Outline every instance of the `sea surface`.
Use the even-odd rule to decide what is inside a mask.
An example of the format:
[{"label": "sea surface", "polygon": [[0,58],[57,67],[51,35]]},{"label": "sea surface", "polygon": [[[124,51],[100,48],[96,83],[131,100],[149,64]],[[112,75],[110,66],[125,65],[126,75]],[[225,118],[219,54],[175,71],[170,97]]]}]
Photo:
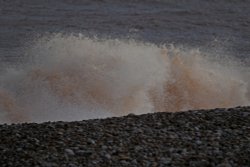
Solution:
[{"label": "sea surface", "polygon": [[0,122],[38,122],[60,120],[76,120],[125,115],[129,113],[141,114],[149,112],[172,111],[221,107],[231,107],[250,104],[250,16],[250,1],[246,0],[188,0],[129,0],[125,1],[115,0],[0,0]]}]

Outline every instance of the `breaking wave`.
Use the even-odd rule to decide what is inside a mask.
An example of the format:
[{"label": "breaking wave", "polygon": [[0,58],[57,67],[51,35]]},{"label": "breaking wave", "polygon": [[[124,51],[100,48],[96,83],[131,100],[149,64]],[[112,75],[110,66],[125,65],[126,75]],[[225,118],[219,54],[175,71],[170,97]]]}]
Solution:
[{"label": "breaking wave", "polygon": [[222,55],[218,57],[202,52],[197,49],[190,49],[164,45],[158,46],[154,44],[128,40],[87,38],[83,36],[67,35],[51,35],[53,36],[39,38],[24,52],[25,63],[20,64],[15,67],[5,67],[1,69],[0,84],[0,123],[33,122],[53,121],[62,120],[67,121],[125,115],[131,113],[139,114],[151,112],[176,111],[195,109],[204,109],[224,107],[232,107],[242,105],[249,105],[250,101],[249,92],[249,69],[236,61],[232,61],[228,56]]}]

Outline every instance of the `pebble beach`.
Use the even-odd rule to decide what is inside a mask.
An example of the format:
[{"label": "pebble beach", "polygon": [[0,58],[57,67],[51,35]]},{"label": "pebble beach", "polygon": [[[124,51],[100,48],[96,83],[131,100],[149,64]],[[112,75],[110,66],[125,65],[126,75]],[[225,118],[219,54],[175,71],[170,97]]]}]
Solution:
[{"label": "pebble beach", "polygon": [[67,0],[48,1],[36,0],[0,0],[0,167],[165,167],[169,166],[178,167],[182,166],[199,167],[250,167],[250,23],[250,0],[222,0],[218,1],[194,0]]},{"label": "pebble beach", "polygon": [[127,116],[102,119],[89,120],[74,122],[47,122],[39,124],[33,123],[14,124],[10,125],[4,124],[0,125],[0,132],[1,136],[0,145],[0,163],[2,167],[13,166],[55,167],[59,166],[63,167],[106,166],[150,166],[154,167],[175,166],[216,166],[220,167],[241,166],[250,166],[250,107],[236,107],[238,108],[188,111],[184,112],[166,112],[137,115],[131,114]]}]

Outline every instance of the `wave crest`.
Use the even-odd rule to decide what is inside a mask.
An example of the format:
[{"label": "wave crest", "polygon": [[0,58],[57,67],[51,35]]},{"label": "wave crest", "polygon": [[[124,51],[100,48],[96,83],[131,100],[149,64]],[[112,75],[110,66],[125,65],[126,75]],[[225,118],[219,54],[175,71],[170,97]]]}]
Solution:
[{"label": "wave crest", "polygon": [[149,43],[138,42],[133,40],[123,40],[113,39],[105,40],[71,35],[67,36],[59,35],[54,36],[38,38],[26,51],[29,61],[17,68],[5,68],[0,78],[0,96],[1,122],[37,122],[63,120],[76,120],[105,117],[110,116],[119,116],[131,113],[140,114],[149,112],[176,111],[194,109],[202,109],[222,107],[231,107],[241,105],[249,105],[249,81],[247,80],[249,73],[242,71],[250,71],[238,65],[233,66],[229,66],[221,61],[210,59],[211,55],[207,56],[207,53],[203,53],[196,49],[183,49],[172,46],[159,46]]}]

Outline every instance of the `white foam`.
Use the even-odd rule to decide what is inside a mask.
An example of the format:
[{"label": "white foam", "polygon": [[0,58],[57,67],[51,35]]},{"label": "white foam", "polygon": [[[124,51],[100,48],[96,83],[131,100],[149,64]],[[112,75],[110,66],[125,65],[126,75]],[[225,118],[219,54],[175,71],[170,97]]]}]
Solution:
[{"label": "white foam", "polygon": [[237,64],[229,66],[224,62],[217,59],[210,59],[213,55],[206,56],[207,54],[200,52],[196,49],[182,49],[171,46],[170,47],[160,46],[149,43],[137,42],[133,40],[125,40],[111,39],[107,40],[101,39],[93,39],[81,36],[67,35],[68,36],[58,34],[37,39],[26,51],[28,61],[17,68],[4,68],[1,73],[0,82],[0,122],[33,122],[54,121],[61,120],[68,121],[124,115],[131,113],[139,114],[151,112],[166,111],[175,111],[193,109],[223,107],[231,107],[241,105],[249,105],[249,79],[245,76],[249,75],[249,71],[246,67],[242,67]]}]

